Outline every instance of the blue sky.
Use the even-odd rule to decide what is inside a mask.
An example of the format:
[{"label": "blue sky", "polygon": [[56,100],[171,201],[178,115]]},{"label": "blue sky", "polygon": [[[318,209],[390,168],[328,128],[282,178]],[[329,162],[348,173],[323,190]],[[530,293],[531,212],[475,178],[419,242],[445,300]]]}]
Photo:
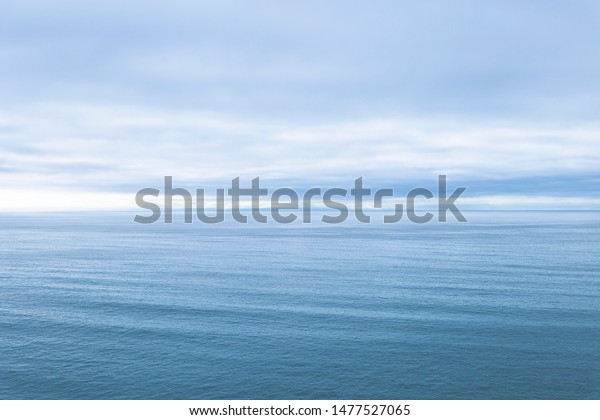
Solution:
[{"label": "blue sky", "polygon": [[160,186],[163,175],[172,175],[181,186],[226,186],[235,175],[247,180],[258,175],[270,186],[350,185],[360,175],[371,187],[433,185],[438,174],[447,174],[451,185],[469,186],[465,202],[480,208],[567,208],[600,209],[600,42],[600,3],[596,1],[448,1],[292,2],[278,1],[228,2],[71,2],[3,1],[0,21],[0,191],[4,198],[0,210],[39,209],[39,202],[56,209],[131,207],[135,191],[146,186]]}]

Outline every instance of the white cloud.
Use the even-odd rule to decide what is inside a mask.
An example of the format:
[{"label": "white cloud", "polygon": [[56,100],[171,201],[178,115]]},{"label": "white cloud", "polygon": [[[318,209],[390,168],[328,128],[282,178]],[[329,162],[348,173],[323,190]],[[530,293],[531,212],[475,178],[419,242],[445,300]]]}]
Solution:
[{"label": "white cloud", "polygon": [[[446,174],[462,181],[515,179],[540,176],[559,178],[566,176],[585,177],[598,171],[597,164],[600,160],[600,127],[596,125],[526,124],[516,122],[493,120],[465,121],[400,117],[331,122],[326,124],[293,120],[245,118],[194,110],[177,111],[152,107],[41,104],[0,113],[0,168],[3,172],[0,187],[5,190],[27,190],[25,195],[11,194],[13,204],[5,204],[4,208],[26,207],[36,202],[36,195],[53,188],[63,194],[106,194],[104,200],[123,206],[122,195],[109,195],[129,191],[132,196],[138,188],[161,185],[163,176],[172,175],[177,183],[198,186],[227,186],[232,177],[241,176],[244,183],[257,175],[272,186],[303,186],[326,183],[351,183],[354,178],[364,175],[366,182],[411,182],[434,178],[439,174]],[[100,203],[98,199],[73,200],[65,195],[65,202]],[[557,191],[563,197],[569,191]],[[497,197],[495,204],[503,204]]]}]

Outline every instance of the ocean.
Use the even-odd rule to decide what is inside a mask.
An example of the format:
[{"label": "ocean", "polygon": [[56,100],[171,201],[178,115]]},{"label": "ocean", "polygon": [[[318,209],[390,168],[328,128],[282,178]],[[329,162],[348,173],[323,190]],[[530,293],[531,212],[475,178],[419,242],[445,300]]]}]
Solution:
[{"label": "ocean", "polygon": [[466,212],[469,223],[413,225],[407,222],[390,225],[240,225],[166,224],[141,225],[133,222],[134,213],[33,213],[0,215],[0,399],[580,399],[600,399],[600,212]]}]

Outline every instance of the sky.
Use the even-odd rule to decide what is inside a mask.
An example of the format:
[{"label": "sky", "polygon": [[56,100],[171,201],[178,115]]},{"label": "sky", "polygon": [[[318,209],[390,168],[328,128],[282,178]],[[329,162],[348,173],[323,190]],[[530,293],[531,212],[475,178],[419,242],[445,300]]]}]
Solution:
[{"label": "sky", "polygon": [[163,176],[170,175],[178,186],[193,188],[227,187],[236,175],[248,184],[257,175],[268,188],[327,186],[351,187],[354,179],[361,175],[370,188],[396,187],[404,194],[410,188],[434,185],[438,174],[447,174],[450,187],[468,186],[463,202],[473,208],[526,209],[600,209],[600,2],[594,1],[332,1],[96,2],[4,0],[0,16],[0,211],[118,209],[134,207],[135,192],[146,187],[161,188]]}]

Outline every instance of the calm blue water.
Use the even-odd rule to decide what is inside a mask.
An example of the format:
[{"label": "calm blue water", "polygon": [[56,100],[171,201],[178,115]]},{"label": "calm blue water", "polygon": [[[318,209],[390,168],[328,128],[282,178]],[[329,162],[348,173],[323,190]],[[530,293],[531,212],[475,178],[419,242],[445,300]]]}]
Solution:
[{"label": "calm blue water", "polygon": [[0,215],[0,399],[233,399],[577,399],[600,398],[600,213],[470,213],[468,224],[429,225],[277,227],[134,224],[129,213],[83,214]]}]

